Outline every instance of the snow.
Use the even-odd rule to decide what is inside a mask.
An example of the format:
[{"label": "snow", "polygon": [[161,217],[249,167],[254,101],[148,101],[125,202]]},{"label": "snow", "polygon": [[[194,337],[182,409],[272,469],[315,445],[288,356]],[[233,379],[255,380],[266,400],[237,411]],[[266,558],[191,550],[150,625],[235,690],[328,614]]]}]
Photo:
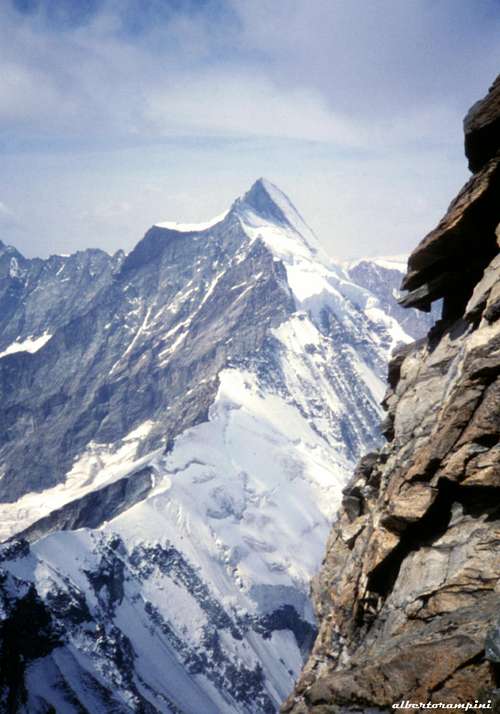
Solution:
[{"label": "snow", "polygon": [[359,319],[359,309],[363,310],[372,323],[385,329],[391,341],[387,353],[388,357],[397,345],[413,341],[395,319],[385,314],[380,308],[378,302],[368,290],[357,285],[349,276],[348,271],[366,260],[385,269],[395,269],[401,272],[406,271],[406,256],[393,256],[358,260],[352,263],[339,264],[329,258],[313,233],[307,226],[287,197],[276,187],[264,179],[260,180],[271,200],[280,208],[287,222],[273,221],[258,214],[252,207],[245,204],[244,199],[236,203],[240,223],[252,242],[259,238],[265,242],[276,259],[283,261],[286,270],[288,282],[298,309],[310,314],[314,322],[319,326],[323,309],[328,308],[349,331]]},{"label": "snow", "polygon": [[300,233],[291,225],[273,223],[263,218],[250,207],[243,205],[238,212],[243,228],[253,241],[260,237],[277,257],[286,261],[290,262],[301,257],[315,260],[325,264],[329,264],[329,258],[318,243],[311,230],[306,237]]},{"label": "snow", "polygon": [[[248,593],[259,584],[299,588],[305,600],[310,577],[319,566],[328,529],[339,502],[341,490],[351,465],[337,453],[336,443],[317,432],[295,406],[282,397],[264,390],[252,372],[226,368],[220,375],[220,387],[208,421],[186,431],[176,440],[174,449],[159,466],[157,486],[148,499],[116,519],[111,526],[132,543],[153,540],[161,534],[204,569],[204,580],[216,588],[219,575],[214,575],[214,560],[218,568],[229,569],[235,582]],[[333,395],[327,394],[334,407],[339,408]],[[308,376],[312,380],[319,376],[319,369]]]},{"label": "snow", "polygon": [[329,260],[322,246],[317,237],[307,224],[286,195],[276,186],[266,179],[261,178],[260,182],[274,204],[276,204],[282,212],[291,227],[313,253],[317,260]]},{"label": "snow", "polygon": [[0,353],[0,358],[12,354],[19,352],[25,352],[34,353],[41,349],[52,337],[51,333],[45,332],[38,337],[30,336],[22,340],[17,339],[17,340],[9,345],[5,350]]},{"label": "snow", "polygon": [[[341,490],[354,464],[346,455],[335,424],[345,410],[342,397],[325,373],[334,347],[306,312],[297,312],[273,331],[284,384],[262,381],[253,368],[224,368],[208,421],[186,430],[176,439],[170,454],[156,452],[137,459],[138,446],[154,426],[145,422],[116,445],[92,444],[77,460],[64,485],[44,494],[32,494],[23,517],[33,520],[35,504],[51,508],[90,489],[98,487],[142,464],[153,463],[155,470],[155,487],[148,497],[101,527],[98,534],[105,538],[119,534],[129,554],[138,546],[173,545],[193,567],[214,598],[230,613],[258,615],[271,612],[287,604],[293,606],[301,618],[314,622],[308,594],[310,579],[319,567],[331,523],[341,498]],[[152,604],[186,646],[200,649],[207,615],[188,589],[156,569],[147,579],[126,577],[125,595],[112,622],[132,641],[137,657],[134,667],[140,678],[156,691],[172,697],[172,692],[184,691],[182,703],[191,711],[202,711],[232,714],[234,707],[203,674],[192,679],[158,628],[152,629],[144,611],[144,602]],[[285,629],[266,639],[251,630],[239,641],[222,630],[219,636],[225,656],[252,669],[259,663],[265,670],[267,691],[279,702],[287,695],[303,662],[295,638]],[[59,532],[41,539],[33,548],[39,564],[34,568],[41,592],[47,591],[57,571],[79,588],[88,590],[84,572],[98,567],[94,533],[84,529],[77,532]],[[77,649],[80,664],[94,671],[106,664],[85,653],[91,646],[82,634]],[[380,385],[361,357],[357,357],[376,400],[380,397]],[[18,577],[23,574],[20,564],[15,565]],[[89,594],[88,599],[96,607],[95,595]]]},{"label": "snow", "polygon": [[399,254],[401,255],[385,256],[365,257],[343,263],[344,266],[348,271],[364,263],[370,263],[388,270],[395,270],[402,273],[406,273],[408,257],[406,254]]},{"label": "snow", "polygon": [[[153,307],[149,306],[146,311],[145,315],[136,332],[133,338],[123,353],[119,358],[114,364],[111,369],[109,373],[110,375],[113,374],[118,367],[126,357],[130,353],[137,342],[142,333],[144,333],[147,329],[149,319],[151,314],[152,308]],[[141,309],[141,305],[139,303],[135,311],[132,311],[128,314],[131,315],[135,313],[133,312],[139,313]]]},{"label": "snow", "polygon": [[167,221],[156,223],[155,226],[160,228],[164,228],[181,232],[200,232],[210,228],[224,220],[229,211],[228,210],[207,221],[196,223],[181,223],[174,221]]},{"label": "snow", "polygon": [[[350,465],[338,456],[333,445],[314,430],[292,401],[265,389],[251,371],[227,369],[221,373],[219,390],[208,421],[187,430],[177,439],[170,455],[156,456],[157,484],[148,497],[102,527],[103,534],[119,534],[130,553],[137,545],[172,544],[188,562],[196,565],[198,576],[227,611],[258,614],[272,611],[286,603],[293,605],[301,616],[313,622],[308,597],[309,580],[320,564],[326,538]],[[113,622],[131,639],[138,657],[136,667],[142,678],[160,689],[175,677],[192,700],[190,711],[198,711],[203,691],[211,694],[204,711],[233,713],[234,709],[206,680],[199,679],[200,695],[176,661],[174,652],[169,655],[159,641],[160,634],[150,632],[140,608],[143,601],[152,602],[183,641],[198,647],[207,618],[190,592],[159,572],[141,583],[140,600],[134,584],[127,580],[128,591]],[[251,670],[259,662],[267,666],[266,676],[278,702],[290,689],[302,660],[292,633],[276,632],[269,641],[252,632],[240,642],[221,631],[220,636],[226,656],[245,663]],[[77,533],[57,533],[44,538],[34,546],[37,556],[78,584],[92,556],[92,535],[84,530]],[[88,475],[88,459],[77,462]],[[38,579],[46,577],[39,570]]]},{"label": "snow", "polygon": [[371,294],[354,283],[349,277],[342,266],[334,262],[325,252],[314,233],[308,227],[289,200],[277,187],[265,180],[260,180],[269,196],[270,200],[278,205],[286,221],[272,220],[261,216],[252,206],[245,203],[245,197],[236,202],[234,206],[243,229],[251,241],[262,239],[277,260],[281,260],[285,266],[289,285],[295,298],[298,308],[313,312],[318,320],[321,309],[327,305],[343,319],[350,307],[346,304],[346,297],[357,307],[365,305]]},{"label": "snow", "polygon": [[384,327],[391,339],[391,343],[390,354],[396,346],[403,344],[409,344],[413,342],[414,338],[407,334],[397,321],[385,313],[374,300],[368,304],[365,310],[365,313],[373,323]]},{"label": "snow", "polygon": [[112,445],[90,442],[85,450],[75,461],[64,482],[41,492],[31,492],[12,503],[4,502],[0,503],[0,542],[55,510],[97,489],[108,485],[147,464],[152,463],[157,452],[141,457],[137,457],[140,445],[155,425],[153,421],[147,421],[125,436],[122,441]]},{"label": "snow", "polygon": [[10,261],[9,272],[9,276],[12,278],[18,278],[22,277],[23,273],[23,272],[20,268],[18,261],[16,257],[12,257]]}]

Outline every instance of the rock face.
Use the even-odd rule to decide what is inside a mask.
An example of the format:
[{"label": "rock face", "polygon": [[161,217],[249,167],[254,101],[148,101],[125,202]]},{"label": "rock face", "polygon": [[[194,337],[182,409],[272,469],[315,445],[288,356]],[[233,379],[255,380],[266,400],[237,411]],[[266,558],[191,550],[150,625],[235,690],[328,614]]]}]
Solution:
[{"label": "rock face", "polygon": [[331,533],[323,566],[313,585],[313,598],[319,622],[319,636],[295,689],[281,711],[294,714],[386,710],[400,701],[458,703],[498,699],[499,676],[500,560],[500,259],[498,252],[500,229],[498,130],[500,115],[497,80],[487,98],[473,107],[466,121],[468,155],[477,172],[451,205],[440,225],[425,238],[410,257],[404,285],[410,292],[402,303],[428,309],[432,300],[443,298],[443,317],[424,339],[401,351],[389,366],[389,389],[383,401],[388,414],[384,426],[388,442],[379,452],[363,457],[345,490],[338,518]]},{"label": "rock face", "polygon": [[488,95],[477,103],[471,108],[464,121],[465,141],[465,153],[469,160],[469,167],[471,171],[477,172],[487,163],[500,148],[500,78],[497,78],[490,88]]},{"label": "rock face", "polygon": [[[220,218],[205,225],[163,223],[152,227],[128,256],[89,252],[31,262],[4,245],[0,253],[6,311],[0,314],[0,539],[6,543],[0,548],[0,710],[19,714],[148,713],[179,714],[258,714],[275,712],[292,687],[317,632],[309,596],[310,577],[317,571],[342,488],[360,455],[380,443],[380,418],[387,358],[394,347],[427,330],[432,318],[412,311],[412,327],[400,323],[384,286],[398,284],[402,268],[363,261],[363,268],[353,272],[331,262],[290,201],[271,183],[261,179]],[[31,638],[24,623],[32,622]]]}]

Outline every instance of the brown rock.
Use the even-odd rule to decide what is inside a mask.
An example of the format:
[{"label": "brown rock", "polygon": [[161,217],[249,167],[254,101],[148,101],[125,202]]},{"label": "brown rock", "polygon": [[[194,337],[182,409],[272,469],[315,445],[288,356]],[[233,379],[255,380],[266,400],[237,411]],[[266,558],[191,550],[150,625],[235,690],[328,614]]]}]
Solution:
[{"label": "brown rock", "polygon": [[440,702],[452,704],[461,699],[472,703],[477,699],[487,704],[487,699],[481,693],[485,690],[491,690],[494,686],[494,679],[492,675],[491,667],[487,663],[483,662],[476,666],[472,664],[465,669],[459,670],[446,681],[431,697],[431,702]]},{"label": "brown rock", "polygon": [[432,301],[446,296],[450,302],[457,303],[453,317],[462,312],[485,268],[498,252],[495,233],[498,222],[498,196],[500,192],[500,157],[496,156],[489,161],[480,172],[471,178],[451,204],[446,214],[437,227],[427,235],[411,255],[408,262],[408,273],[403,281],[402,288],[411,292],[400,301],[403,306],[427,309]]},{"label": "brown rock", "polygon": [[[480,315],[484,312],[485,306],[492,307],[500,295],[496,294],[499,289],[500,263],[500,255],[498,255],[486,269],[480,281],[476,286],[469,302],[466,307],[465,315],[467,319],[474,321]],[[494,320],[487,320],[491,322]]]},{"label": "brown rock", "polygon": [[397,528],[399,530],[402,525],[419,521],[435,500],[438,490],[424,483],[419,483],[408,487],[399,495],[392,498],[387,507],[386,513],[382,517],[382,523],[387,525],[391,529]]},{"label": "brown rock", "polygon": [[467,463],[463,484],[469,486],[479,486],[495,488],[500,488],[500,446],[497,445],[473,458]]},{"label": "brown rock", "polygon": [[364,575],[368,575],[381,565],[397,546],[400,540],[398,535],[381,526],[375,529],[371,537],[365,556],[363,568]]},{"label": "brown rock", "polygon": [[[481,401],[460,438],[456,444],[458,446],[468,442],[473,442],[485,444],[494,444],[500,437],[500,376],[486,389]],[[500,363],[498,366],[500,372]]]},{"label": "brown rock", "polygon": [[484,98],[473,105],[464,120],[465,144],[465,153],[469,160],[469,167],[471,171],[476,172],[481,169],[484,165],[496,152],[500,147],[500,75],[491,86],[488,93]]}]

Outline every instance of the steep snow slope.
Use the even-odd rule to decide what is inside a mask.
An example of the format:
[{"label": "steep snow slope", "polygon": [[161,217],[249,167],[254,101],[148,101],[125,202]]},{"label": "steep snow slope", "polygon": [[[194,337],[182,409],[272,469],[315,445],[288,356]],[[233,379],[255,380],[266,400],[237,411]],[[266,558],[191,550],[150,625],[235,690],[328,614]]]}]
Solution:
[{"label": "steep snow slope", "polygon": [[[308,595],[309,579],[319,566],[327,533],[345,482],[356,459],[377,442],[385,363],[395,344],[412,340],[376,295],[355,281],[342,266],[332,264],[289,200],[271,183],[260,179],[220,220],[200,225],[159,224],[146,235],[92,302],[88,312],[53,332],[53,338],[35,354],[0,358],[0,374],[19,385],[4,414],[18,420],[3,450],[5,481],[19,496],[0,505],[3,538],[22,532],[32,545],[4,545],[2,618],[12,625],[26,607],[38,612],[41,621],[35,648],[8,642],[18,680],[0,690],[25,712],[43,712],[50,705],[69,714],[86,709],[93,712],[273,712],[290,690],[315,632]],[[29,373],[32,386],[50,380],[30,415],[36,424],[41,453],[51,459],[50,475],[20,482],[14,459],[24,448],[21,417],[32,392],[23,385]],[[72,420],[69,427],[55,411],[44,423],[39,416],[55,400]],[[16,700],[25,686],[27,701]]]}]

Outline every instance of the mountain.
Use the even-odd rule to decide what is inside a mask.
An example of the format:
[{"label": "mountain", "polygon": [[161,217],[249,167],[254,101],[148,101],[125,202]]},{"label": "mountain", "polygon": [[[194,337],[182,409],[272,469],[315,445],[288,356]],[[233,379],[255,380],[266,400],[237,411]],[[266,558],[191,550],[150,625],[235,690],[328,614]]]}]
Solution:
[{"label": "mountain", "polygon": [[[0,619],[0,700],[10,712],[167,712],[191,714],[274,712],[289,692],[315,637],[315,622],[309,598],[309,582],[320,563],[327,534],[341,499],[341,491],[357,459],[380,442],[380,404],[387,361],[394,347],[413,341],[394,315],[387,282],[396,280],[392,266],[386,280],[368,282],[369,264],[362,272],[333,263],[286,196],[262,178],[223,215],[204,224],[160,223],[152,227],[128,255],[91,251],[30,261],[2,244],[3,311],[0,324],[1,441],[0,446]],[[379,279],[385,267],[372,266]]]},{"label": "mountain", "polygon": [[443,316],[424,338],[400,351],[389,367],[389,388],[385,398],[387,443],[380,451],[364,456],[344,490],[342,504],[328,540],[325,559],[312,587],[320,634],[293,692],[281,710],[289,714],[311,714],[388,711],[394,709],[486,709],[497,712],[500,706],[500,561],[498,554],[500,531],[500,202],[500,154],[499,150],[500,76],[487,96],[472,108],[465,120],[467,158],[475,173],[460,192],[437,227],[427,235],[410,256],[403,287],[407,291],[402,304],[425,311],[437,300],[443,303]]},{"label": "mountain", "polygon": [[424,335],[432,324],[440,317],[442,307],[439,301],[434,302],[430,308],[430,321],[428,314],[414,309],[406,309],[397,302],[404,296],[401,287],[402,279],[406,272],[407,262],[407,256],[391,256],[387,257],[364,258],[344,264],[347,273],[354,282],[370,291],[377,301],[372,308],[372,314],[381,309],[384,313],[394,318],[403,329],[405,333],[414,339],[418,339]]},{"label": "mountain", "polygon": [[13,246],[7,246],[0,241],[0,354],[23,350],[29,351],[34,338],[40,341],[33,347],[38,348],[42,346],[41,337],[49,338],[50,334],[87,310],[101,289],[108,284],[113,273],[118,270],[124,256],[122,250],[112,257],[100,250],[86,250],[67,256],[54,255],[47,260],[35,259],[27,260]]}]

